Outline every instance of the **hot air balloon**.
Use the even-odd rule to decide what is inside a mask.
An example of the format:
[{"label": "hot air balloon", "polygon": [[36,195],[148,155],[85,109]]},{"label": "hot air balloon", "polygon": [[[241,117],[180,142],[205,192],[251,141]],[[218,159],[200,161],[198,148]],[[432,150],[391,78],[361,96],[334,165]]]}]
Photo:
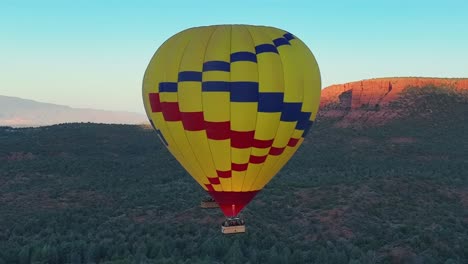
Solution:
[{"label": "hot air balloon", "polygon": [[165,146],[194,179],[216,201],[226,217],[232,221],[239,213],[288,161],[303,142],[317,114],[321,90],[321,84],[319,68],[314,56],[306,45],[292,33],[273,27],[246,25],[213,25],[191,28],[177,33],[162,44],[152,58],[144,74],[143,87],[143,99],[146,112],[151,124]]}]

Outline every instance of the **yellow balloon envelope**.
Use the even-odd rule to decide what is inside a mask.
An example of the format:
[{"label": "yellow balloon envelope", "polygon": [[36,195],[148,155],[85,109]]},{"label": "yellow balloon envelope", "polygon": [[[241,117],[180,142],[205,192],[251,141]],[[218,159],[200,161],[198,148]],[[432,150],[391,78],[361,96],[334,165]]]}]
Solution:
[{"label": "yellow balloon envelope", "polygon": [[318,109],[321,90],[320,71],[314,56],[305,44],[295,36],[283,30],[271,27],[244,25],[215,25],[187,29],[171,37],[157,50],[145,72],[143,84],[143,99],[146,112],[152,125],[167,148],[196,181],[217,201],[226,216],[236,216],[288,161],[302,143],[314,120]]}]

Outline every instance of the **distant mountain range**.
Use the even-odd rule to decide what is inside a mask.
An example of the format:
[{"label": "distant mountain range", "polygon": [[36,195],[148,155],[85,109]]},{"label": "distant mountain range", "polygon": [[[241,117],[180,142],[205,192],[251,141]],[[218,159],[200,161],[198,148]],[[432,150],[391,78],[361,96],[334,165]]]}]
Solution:
[{"label": "distant mountain range", "polygon": [[0,126],[24,127],[33,126],[43,126],[64,123],[77,123],[86,122],[112,124],[139,124],[148,122],[146,116],[143,114],[119,111],[110,111],[90,109],[74,108],[68,106],[39,102],[15,97],[3,96],[0,95]]}]

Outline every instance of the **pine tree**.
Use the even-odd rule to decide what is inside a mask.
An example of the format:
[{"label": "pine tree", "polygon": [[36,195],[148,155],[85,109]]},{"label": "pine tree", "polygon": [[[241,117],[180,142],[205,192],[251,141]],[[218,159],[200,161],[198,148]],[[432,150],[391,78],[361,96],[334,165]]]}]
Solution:
[{"label": "pine tree", "polygon": [[301,251],[297,250],[293,250],[295,251],[291,254],[290,261],[292,263],[303,263],[304,261],[303,255]]},{"label": "pine tree", "polygon": [[291,252],[289,248],[285,246],[283,246],[283,249],[281,251],[280,258],[280,262],[286,264],[290,263],[290,259],[289,261],[291,254]]},{"label": "pine tree", "polygon": [[20,264],[27,264],[31,263],[30,254],[30,250],[29,246],[23,246],[19,254],[19,260]]},{"label": "pine tree", "polygon": [[54,264],[58,264],[59,262],[59,256],[58,251],[56,247],[57,246],[50,246],[48,251],[47,258],[47,263]]},{"label": "pine tree", "polygon": [[259,263],[258,259],[258,255],[257,250],[256,248],[250,248],[249,253],[249,259],[250,263],[255,264],[255,263]]},{"label": "pine tree", "polygon": [[88,263],[99,262],[99,248],[97,244],[93,243],[91,243],[88,247],[86,251],[85,259],[86,263]]},{"label": "pine tree", "polygon": [[140,243],[137,248],[136,251],[136,259],[137,263],[146,263],[147,257],[146,255],[147,249],[146,245],[144,243]]},{"label": "pine tree", "polygon": [[81,256],[78,250],[74,249],[73,250],[70,256],[70,260],[71,264],[81,264],[82,262],[81,260]]},{"label": "pine tree", "polygon": [[242,251],[240,247],[239,242],[237,239],[231,246],[224,258],[227,264],[228,263],[234,263],[232,264],[239,263],[244,263],[245,261]]},{"label": "pine tree", "polygon": [[274,245],[270,248],[269,253],[269,261],[267,262],[272,263],[280,263],[278,250],[276,246],[277,245]]}]

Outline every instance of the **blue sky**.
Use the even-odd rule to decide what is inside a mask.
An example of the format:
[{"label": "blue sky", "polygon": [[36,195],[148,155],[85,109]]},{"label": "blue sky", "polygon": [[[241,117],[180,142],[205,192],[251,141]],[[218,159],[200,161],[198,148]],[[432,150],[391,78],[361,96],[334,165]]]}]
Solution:
[{"label": "blue sky", "polygon": [[332,1],[255,0],[209,1],[102,1],[46,1],[0,0],[0,94],[80,107],[139,112],[144,112],[141,97],[141,82],[146,67],[151,57],[162,42],[179,31],[194,26],[232,23],[269,25],[287,30],[302,39],[310,48],[316,57],[321,70],[323,86],[376,77],[411,76],[452,77],[468,77],[468,1],[385,1]]}]

